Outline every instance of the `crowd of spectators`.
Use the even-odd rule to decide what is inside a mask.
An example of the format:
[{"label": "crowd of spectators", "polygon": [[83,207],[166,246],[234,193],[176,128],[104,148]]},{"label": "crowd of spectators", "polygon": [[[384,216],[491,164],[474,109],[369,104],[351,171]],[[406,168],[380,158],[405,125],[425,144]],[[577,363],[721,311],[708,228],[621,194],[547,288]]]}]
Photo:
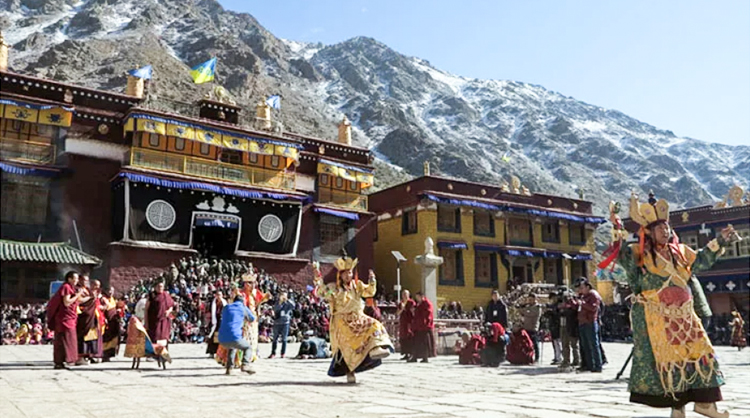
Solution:
[{"label": "crowd of spectators", "polygon": [[[239,281],[243,275],[250,271],[252,264],[241,260],[210,260],[191,256],[173,264],[158,276],[139,281],[126,295],[131,313],[137,301],[145,295],[157,281],[162,281],[178,307],[173,321],[172,343],[203,343],[211,327],[211,302],[215,291],[222,291],[224,295],[229,295],[230,283]],[[329,307],[313,295],[311,286],[301,289],[292,288],[284,284],[278,283],[273,276],[262,270],[255,269],[260,291],[271,294],[271,300],[259,307],[259,338],[262,343],[270,341],[273,325],[273,312],[272,305],[281,292],[286,292],[291,302],[295,305],[294,316],[291,321],[289,337],[293,341],[301,341],[305,332],[311,330],[315,336],[327,338]]]},{"label": "crowd of spectators", "polygon": [[2,336],[0,344],[5,345],[28,344],[50,344],[54,337],[46,325],[46,303],[44,304],[29,304],[13,305],[3,304],[0,308],[2,319],[1,324]]},{"label": "crowd of spectators", "polygon": [[475,306],[471,311],[465,311],[460,301],[453,301],[448,303],[443,304],[436,315],[436,319],[472,320],[481,320],[484,316],[484,309],[480,306]]},{"label": "crowd of spectators", "polygon": [[[167,290],[172,296],[176,305],[171,343],[203,343],[211,328],[211,302],[215,291],[220,290],[227,296],[231,282],[236,282],[253,267],[249,262],[238,260],[221,260],[190,257],[173,264],[158,276],[142,280],[124,292],[120,289],[115,290],[128,307],[128,312],[123,320],[123,327],[135,309],[137,302],[149,292],[157,281],[163,281]],[[277,281],[272,275],[261,270],[257,271],[260,290],[271,294],[271,300],[260,306],[259,325],[259,337],[261,342],[270,342],[273,326],[273,303],[281,292],[287,292],[289,299],[295,306],[289,334],[291,341],[301,341],[308,330],[312,332],[312,336],[328,339],[329,311],[327,305],[313,294],[311,285],[304,288],[292,288]],[[16,344],[50,344],[54,336],[46,325],[46,303],[13,305],[3,304],[0,308],[2,316],[0,324],[3,345]],[[629,317],[629,307],[626,303],[605,306],[601,319],[601,337],[603,341],[632,341]],[[466,311],[460,302],[453,301],[442,305],[435,315],[437,319],[484,320],[484,309],[480,305]],[[708,320],[706,330],[714,345],[729,345],[732,331],[731,323],[732,317],[728,314],[719,314]],[[386,308],[382,313],[384,320],[395,320],[395,316],[388,307],[395,307],[395,300],[383,290],[379,288],[377,306]],[[541,329],[548,330],[546,318],[542,318]],[[750,324],[746,310],[742,314],[746,324]]]}]

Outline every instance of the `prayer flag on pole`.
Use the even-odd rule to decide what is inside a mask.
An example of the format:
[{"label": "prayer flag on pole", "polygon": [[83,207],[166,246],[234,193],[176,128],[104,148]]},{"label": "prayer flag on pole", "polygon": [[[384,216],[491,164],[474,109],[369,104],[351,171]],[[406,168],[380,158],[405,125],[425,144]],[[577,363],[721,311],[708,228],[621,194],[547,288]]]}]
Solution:
[{"label": "prayer flag on pole", "polygon": [[195,84],[200,84],[208,82],[213,81],[215,77],[215,73],[217,58],[214,57],[207,61],[192,68],[190,72]]},{"label": "prayer flag on pole", "polygon": [[266,103],[269,106],[275,109],[280,110],[280,96],[278,95],[274,95],[267,98]]},{"label": "prayer flag on pole", "polygon": [[146,80],[150,80],[152,76],[152,65],[148,65],[141,68],[128,71],[128,74],[132,76]]}]

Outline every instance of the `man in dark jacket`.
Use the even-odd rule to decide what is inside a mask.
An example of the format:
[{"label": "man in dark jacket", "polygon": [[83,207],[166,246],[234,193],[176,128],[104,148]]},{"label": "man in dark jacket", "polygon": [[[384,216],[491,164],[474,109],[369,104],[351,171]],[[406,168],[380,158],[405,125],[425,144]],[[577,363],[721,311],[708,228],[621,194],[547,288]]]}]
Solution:
[{"label": "man in dark jacket", "polygon": [[562,347],[560,323],[561,313],[558,304],[558,293],[550,293],[549,296],[550,303],[547,307],[546,311],[544,315],[547,319],[554,352],[554,357],[551,365],[557,365],[562,362]]},{"label": "man in dark jacket", "polygon": [[293,314],[295,306],[293,303],[288,300],[288,296],[286,292],[281,292],[277,301],[273,308],[274,312],[274,322],[272,336],[272,348],[270,358],[275,358],[278,338],[281,338],[282,343],[281,350],[281,357],[284,358],[286,352],[287,342],[290,326],[291,318]]},{"label": "man in dark jacket", "polygon": [[491,299],[485,311],[484,323],[498,323],[502,325],[504,329],[507,329],[507,308],[505,304],[499,299],[499,292],[493,289]]},{"label": "man in dark jacket", "polygon": [[[561,314],[560,323],[560,331],[562,343],[562,354],[563,360],[559,367],[563,371],[572,371],[572,367],[576,367],[580,365],[580,360],[578,342],[579,338],[578,327],[578,305],[572,292],[567,291],[563,294],[561,303],[558,305]],[[573,357],[573,360],[571,364],[571,352]]]}]

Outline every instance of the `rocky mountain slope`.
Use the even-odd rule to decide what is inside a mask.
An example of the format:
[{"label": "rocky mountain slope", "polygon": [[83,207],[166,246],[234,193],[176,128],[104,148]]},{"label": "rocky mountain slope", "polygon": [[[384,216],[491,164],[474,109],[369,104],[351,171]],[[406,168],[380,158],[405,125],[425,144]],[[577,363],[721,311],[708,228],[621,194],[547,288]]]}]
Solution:
[{"label": "rocky mountain slope", "polygon": [[266,94],[282,94],[282,110],[273,115],[284,123],[286,130],[335,139],[337,122],[345,112],[355,124],[354,142],[372,148],[378,157],[378,188],[421,174],[423,161],[430,160],[438,174],[497,184],[515,174],[533,191],[576,197],[576,188],[583,188],[587,199],[595,200],[598,213],[604,213],[608,199],[625,199],[631,190],[646,191],[651,188],[677,206],[706,204],[722,197],[733,183],[747,188],[750,177],[750,146],[728,146],[680,137],[617,112],[591,105],[529,83],[511,81],[466,79],[443,72],[418,58],[404,56],[375,40],[359,37],[335,45],[307,44],[276,38],[251,16],[226,10],[213,0],[0,0],[0,27],[12,48],[10,66],[15,71],[112,90],[124,90],[126,70],[147,64],[154,65],[154,79],[149,92],[154,96],[189,103],[203,96],[212,86],[191,84],[188,68],[214,56],[218,57],[218,81],[251,114],[255,103]]}]

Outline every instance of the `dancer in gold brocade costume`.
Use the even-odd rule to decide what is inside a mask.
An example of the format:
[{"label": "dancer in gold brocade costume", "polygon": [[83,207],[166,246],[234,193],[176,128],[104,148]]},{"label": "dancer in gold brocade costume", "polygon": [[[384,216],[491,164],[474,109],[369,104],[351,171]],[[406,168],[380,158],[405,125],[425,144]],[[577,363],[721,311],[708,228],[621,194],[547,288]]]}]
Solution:
[{"label": "dancer in gold brocade costume", "polygon": [[331,312],[330,327],[330,337],[333,360],[328,372],[328,376],[335,377],[346,375],[349,383],[356,383],[355,373],[367,371],[380,365],[383,359],[393,352],[394,348],[384,327],[380,322],[364,314],[364,298],[374,297],[377,287],[374,273],[370,271],[368,283],[363,283],[352,275],[358,260],[346,257],[337,260],[334,265],[337,270],[337,283],[324,284],[317,264],[314,265],[315,282],[317,295],[323,298],[329,303]]}]

